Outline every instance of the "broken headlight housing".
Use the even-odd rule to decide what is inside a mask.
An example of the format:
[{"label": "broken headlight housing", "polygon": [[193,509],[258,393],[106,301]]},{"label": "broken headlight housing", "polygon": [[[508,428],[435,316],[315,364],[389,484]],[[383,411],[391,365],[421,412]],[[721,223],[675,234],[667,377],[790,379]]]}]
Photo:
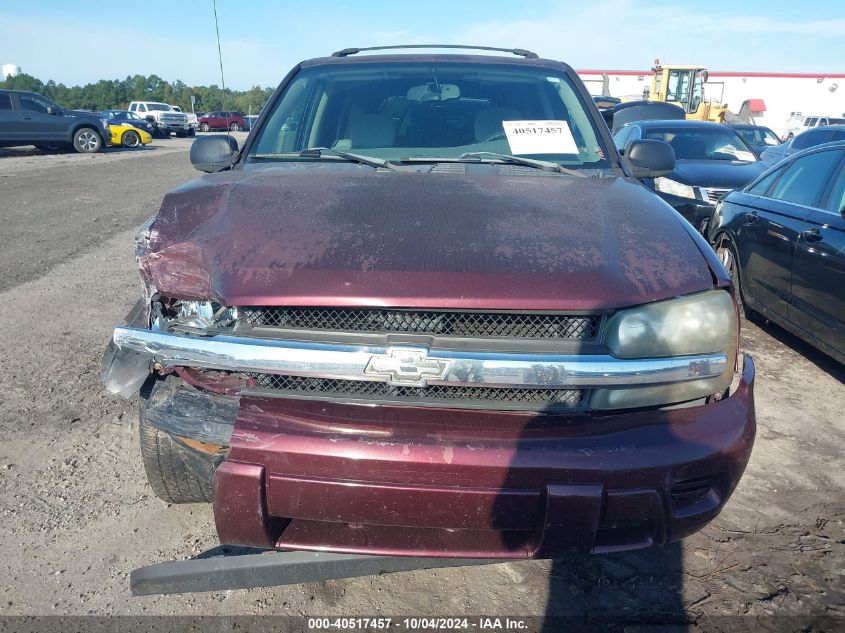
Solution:
[{"label": "broken headlight housing", "polygon": [[718,376],[645,387],[594,390],[590,406],[599,409],[612,409],[661,405],[692,401],[726,391],[730,386],[736,361],[738,338],[738,321],[735,304],[729,292],[718,289],[619,311],[609,318],[606,328],[605,342],[612,355],[618,358],[658,358],[662,357],[724,354],[727,359],[726,369]]},{"label": "broken headlight housing", "polygon": [[189,334],[211,335],[231,330],[238,318],[238,311],[236,307],[228,307],[212,301],[203,301],[171,299],[158,296],[153,300],[152,313],[152,330],[167,331]]}]

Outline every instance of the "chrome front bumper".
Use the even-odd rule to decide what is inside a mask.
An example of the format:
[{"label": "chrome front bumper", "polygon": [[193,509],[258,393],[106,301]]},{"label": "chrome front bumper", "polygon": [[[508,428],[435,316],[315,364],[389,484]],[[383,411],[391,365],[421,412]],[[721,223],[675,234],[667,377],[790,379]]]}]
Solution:
[{"label": "chrome front bumper", "polygon": [[469,352],[401,346],[383,347],[344,345],[231,336],[193,337],[133,327],[116,327],[113,336],[113,344],[119,351],[133,351],[165,367],[187,366],[238,372],[252,372],[363,381],[379,381],[401,386],[446,385],[545,388],[616,387],[659,385],[718,377],[726,371],[729,361],[724,353],[663,358],[637,359],[620,359],[607,355],[568,355],[491,352]]}]

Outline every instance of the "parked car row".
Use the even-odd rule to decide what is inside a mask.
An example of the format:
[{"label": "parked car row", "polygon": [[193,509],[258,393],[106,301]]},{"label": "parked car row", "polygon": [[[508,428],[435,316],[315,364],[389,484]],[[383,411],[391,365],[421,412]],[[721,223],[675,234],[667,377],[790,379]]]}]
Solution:
[{"label": "parked car row", "polygon": [[845,363],[845,125],[814,126],[781,144],[770,128],[745,124],[721,125],[696,120],[630,120],[613,135],[616,146],[623,157],[633,141],[647,139],[666,141],[675,153],[675,169],[660,178],[641,178],[644,186],[655,192],[704,234],[733,278],[740,307],[751,316],[758,314],[772,320],[839,361]]}]

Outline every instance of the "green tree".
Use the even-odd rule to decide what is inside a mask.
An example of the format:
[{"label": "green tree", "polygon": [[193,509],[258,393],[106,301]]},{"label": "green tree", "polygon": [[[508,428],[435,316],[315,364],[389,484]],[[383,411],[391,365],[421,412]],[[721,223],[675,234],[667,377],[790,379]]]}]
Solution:
[{"label": "green tree", "polygon": [[0,82],[0,88],[33,91],[44,95],[66,108],[98,110],[128,107],[129,102],[137,100],[160,101],[181,107],[186,112],[191,111],[191,95],[196,98],[195,112],[226,109],[239,110],[245,113],[257,113],[272,93],[272,88],[256,86],[247,91],[234,91],[227,88],[224,92],[218,85],[204,86],[189,86],[179,79],[169,82],[154,74],[147,76],[142,75],[128,76],[123,79],[101,80],[81,86],[69,87],[51,80],[44,83],[31,75],[21,74]]}]

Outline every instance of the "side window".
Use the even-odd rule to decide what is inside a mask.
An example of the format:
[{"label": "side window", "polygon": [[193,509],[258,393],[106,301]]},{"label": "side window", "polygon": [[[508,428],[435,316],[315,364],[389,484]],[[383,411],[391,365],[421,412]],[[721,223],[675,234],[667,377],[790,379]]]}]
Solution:
[{"label": "side window", "polygon": [[133,112],[136,110],[137,106],[136,104],[132,103],[129,108],[130,111]]},{"label": "side window", "polygon": [[143,104],[138,104],[137,109],[137,111],[142,112],[146,112],[146,106]]},{"label": "side window", "polygon": [[834,170],[840,162],[842,157],[841,151],[820,151],[797,159],[786,168],[783,175],[773,188],[769,197],[787,202],[808,206],[817,206]]},{"label": "side window", "polygon": [[47,108],[50,104],[38,98],[34,95],[21,95],[20,99],[21,109],[43,113],[47,114]]},{"label": "side window", "polygon": [[795,138],[792,143],[791,148],[795,150],[804,149],[820,144],[819,136],[822,132],[811,130],[800,135]]},{"label": "side window", "polygon": [[12,110],[10,94],[6,93],[0,93],[0,110]]},{"label": "side window", "polygon": [[[832,189],[826,208],[833,213],[840,214],[845,212],[845,166],[840,162],[838,175]],[[838,152],[841,158],[845,153]]]},{"label": "side window", "polygon": [[774,171],[746,189],[747,194],[759,196],[765,196],[771,185],[783,172],[783,167]]},{"label": "side window", "polygon": [[817,121],[818,121],[817,117],[809,117],[805,122],[805,126],[808,127],[813,127],[817,125]]}]

